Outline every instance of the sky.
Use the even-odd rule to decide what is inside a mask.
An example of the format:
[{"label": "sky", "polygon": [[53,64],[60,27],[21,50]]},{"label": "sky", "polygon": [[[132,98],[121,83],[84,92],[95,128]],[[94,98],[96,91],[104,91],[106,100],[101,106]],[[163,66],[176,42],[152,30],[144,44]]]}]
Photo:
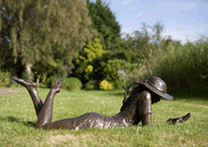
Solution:
[{"label": "sky", "polygon": [[[179,40],[183,43],[189,41],[194,42],[202,36],[208,37],[208,0],[102,0],[106,3],[109,3],[110,8],[115,15],[118,22],[121,26],[121,33],[131,33],[136,30],[140,30],[143,22],[148,25],[153,26],[157,21],[164,25],[164,30],[163,35],[164,37],[171,36],[175,40]],[[90,0],[94,2],[97,0]]]}]

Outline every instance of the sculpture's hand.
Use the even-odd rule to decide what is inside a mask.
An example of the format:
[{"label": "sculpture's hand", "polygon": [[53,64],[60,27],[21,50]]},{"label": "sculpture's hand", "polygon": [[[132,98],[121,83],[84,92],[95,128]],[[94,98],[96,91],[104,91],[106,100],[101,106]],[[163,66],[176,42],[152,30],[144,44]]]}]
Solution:
[{"label": "sculpture's hand", "polygon": [[167,120],[167,122],[171,122],[173,124],[182,123],[188,120],[191,116],[190,112],[189,114],[188,112],[186,115],[176,118],[171,118]]}]

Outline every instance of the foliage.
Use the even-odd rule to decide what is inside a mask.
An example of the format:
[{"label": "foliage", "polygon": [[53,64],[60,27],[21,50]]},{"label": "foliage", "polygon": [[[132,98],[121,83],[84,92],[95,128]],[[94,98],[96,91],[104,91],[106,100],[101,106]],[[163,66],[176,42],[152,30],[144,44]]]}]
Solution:
[{"label": "foliage", "polygon": [[[82,87],[82,83],[78,78],[74,77],[62,77],[62,83],[63,81],[62,88],[62,89],[71,90],[80,90]],[[59,77],[55,75],[53,76],[52,76],[46,79],[48,80],[45,81],[45,85],[46,83],[48,88],[49,88],[53,86],[56,81]]]},{"label": "foliage", "polygon": [[77,77],[80,78],[83,83],[85,83],[89,81],[90,80],[90,76],[93,74],[94,70],[94,66],[92,64],[96,58],[101,58],[105,52],[104,51],[101,44],[99,39],[95,38],[94,39],[93,41],[89,41],[86,45],[80,52],[78,56],[74,59],[74,63],[75,67],[72,75]]},{"label": "foliage", "polygon": [[112,60],[109,60],[104,68],[105,78],[109,81],[113,82],[115,87],[116,88],[120,89],[122,88],[126,88],[127,85],[130,80],[132,80],[132,77],[129,77],[130,73],[134,71],[132,70],[139,68],[138,64],[133,64],[129,63],[124,60],[116,59]]},{"label": "foliage", "polygon": [[[73,72],[73,75],[79,77],[85,85],[86,87],[89,80],[97,81],[97,84],[94,85],[99,85],[100,82],[105,79],[114,83],[116,89],[117,88],[121,88],[126,86],[126,82],[130,80],[132,80],[136,78],[136,76],[135,72],[138,72],[138,68],[137,63],[140,60],[138,56],[134,51],[120,50],[116,50],[112,51],[106,51],[101,55],[103,56],[98,56],[92,60],[89,60],[92,62],[90,62],[87,59],[89,58],[85,58],[85,60],[80,60],[80,56],[78,56],[77,62],[75,62],[80,64],[75,64],[75,75]],[[120,70],[124,70],[128,75],[129,73],[128,77],[124,77],[123,75],[118,73],[119,71]],[[115,64],[111,65],[110,66],[112,58],[114,61],[115,59]],[[86,64],[84,61],[88,61]],[[116,64],[117,60],[119,64]],[[111,69],[113,70],[115,71],[111,71]]]},{"label": "foliage", "polygon": [[53,75],[49,77],[48,78],[47,74],[42,74],[44,75],[40,75],[42,76],[37,78],[41,80],[40,87],[45,88],[46,87],[47,88],[51,88],[59,77],[57,75]]},{"label": "foliage", "polygon": [[[22,89],[17,89],[8,95],[1,95],[0,102],[0,146],[23,146],[27,147],[36,146],[102,146],[118,146],[122,147],[131,146],[191,146],[207,146],[207,135],[208,129],[207,125],[208,117],[208,101],[199,97],[184,97],[180,95],[180,99],[175,100],[170,102],[166,101],[161,101],[153,105],[152,110],[153,108],[152,126],[148,127],[142,127],[141,123],[138,125],[129,127],[108,129],[85,129],[76,131],[74,130],[65,130],[63,129],[46,131],[41,129],[37,130],[34,126],[37,121],[37,117],[34,110],[30,97],[27,91],[21,88]],[[123,91],[84,91],[76,92],[64,90],[60,90],[62,91],[56,95],[54,102],[53,121],[72,117],[76,117],[88,112],[95,112],[110,116],[114,115],[119,112],[123,97]],[[171,117],[177,117],[185,114],[187,112],[191,112],[191,118],[186,123],[178,125],[171,125],[164,122]],[[39,88],[38,91],[41,97],[45,97],[49,89],[45,89]],[[174,96],[174,93],[170,93]]]},{"label": "foliage", "polygon": [[101,90],[112,90],[114,87],[113,83],[106,81],[108,80],[104,80],[100,82],[99,87]]},{"label": "foliage", "polygon": [[99,89],[99,87],[96,80],[89,80],[86,84],[85,82],[84,89],[87,90],[92,90]]},{"label": "foliage", "polygon": [[111,50],[117,48],[119,42],[120,36],[121,38],[120,31],[121,29],[119,24],[116,20],[115,14],[110,10],[109,5],[101,0],[96,0],[96,3],[88,1],[87,4],[89,10],[89,14],[92,20],[92,27],[98,32],[97,37],[100,39],[104,49],[109,49]]},{"label": "foliage", "polygon": [[[29,75],[22,72],[24,71],[33,72],[34,78],[39,80],[41,84],[48,85],[45,87],[51,87],[58,76],[64,77],[69,76],[78,77],[82,82],[86,89],[98,88],[100,83],[104,80],[113,83],[114,88],[124,88],[129,81],[145,79],[152,75],[156,75],[160,76],[168,83],[169,87],[181,89],[184,88],[190,89],[197,88],[207,88],[208,72],[208,47],[207,40],[200,40],[194,43],[188,43],[183,45],[178,41],[173,41],[169,35],[169,39],[164,39],[162,35],[164,26],[158,22],[152,26],[143,23],[143,27],[139,30],[134,31],[132,34],[127,34],[121,38],[120,33],[120,27],[113,13],[110,9],[108,4],[100,0],[96,0],[96,2],[86,1],[67,0],[63,1],[54,0],[48,1],[34,0],[20,1],[16,0],[10,1],[2,0],[0,3],[1,8],[0,31],[0,67],[1,71],[8,71],[25,79]],[[89,41],[93,35],[93,29],[97,30],[97,34],[93,40]],[[73,66],[71,61],[73,57],[77,57],[73,61]],[[79,55],[75,56],[78,52],[80,50]],[[5,79],[3,74],[2,79]],[[92,26],[90,19],[92,19]]]},{"label": "foliage", "polygon": [[182,46],[178,45],[177,43],[171,42],[167,48],[161,53],[160,58],[158,58],[154,68],[153,69],[153,73],[161,76],[168,84],[169,82],[170,87],[179,88],[177,89],[184,88],[190,89],[199,88],[208,88],[207,86],[208,72],[208,43],[206,42],[198,44],[187,43],[186,45]]},{"label": "foliage", "polygon": [[147,24],[143,23],[143,27],[139,30],[134,31],[132,34],[127,34],[129,33],[124,34],[124,38],[120,40],[119,48],[125,49],[129,50],[129,49],[134,51],[138,53],[138,54],[145,55],[145,56],[149,53],[149,49],[154,47],[155,50],[159,50],[159,45],[161,44],[162,38],[162,34],[164,27],[160,22],[156,22],[153,26],[148,26]]},{"label": "foliage", "polygon": [[140,62],[141,56],[142,55],[140,55],[136,52],[132,50],[122,49],[115,49],[117,50],[110,51],[106,51],[104,55],[103,56],[102,60],[106,62],[109,60],[114,59],[119,59],[124,60],[130,63],[136,63]]},{"label": "foliage", "polygon": [[0,70],[0,87],[8,87],[10,83],[10,73],[8,72],[1,72]]},{"label": "foliage", "polygon": [[63,89],[72,90],[80,90],[82,87],[82,83],[78,78],[74,77],[70,77],[68,78],[64,78],[62,79],[63,83],[62,87]]},{"label": "foliage", "polygon": [[[137,50],[137,47],[130,48],[127,44],[126,49],[131,49],[134,53],[138,55],[137,60],[140,66],[129,74],[135,78],[131,78],[139,80],[145,79],[152,75],[157,75],[161,77],[167,82],[169,88],[184,89],[207,89],[208,71],[208,64],[207,66],[208,60],[208,47],[207,40],[200,40],[195,43],[188,43],[184,45],[181,44],[180,41],[173,41],[170,36],[168,39],[162,39],[160,43],[149,43],[143,48],[146,50]],[[134,43],[134,39],[132,36],[132,42],[130,40],[126,42],[131,44]]]},{"label": "foliage", "polygon": [[3,88],[8,87],[12,87],[13,88],[21,86],[15,82],[14,81],[10,79],[11,73],[9,72],[4,71],[0,71],[0,87],[4,87]]},{"label": "foliage", "polygon": [[[20,59],[20,63],[26,66],[31,64],[31,68],[37,72],[48,72],[48,70],[43,67],[47,67],[51,70],[64,67],[64,72],[66,73],[70,71],[73,66],[71,62],[72,58],[91,36],[90,32],[89,27],[91,23],[90,19],[88,15],[88,11],[85,0],[68,0],[62,1],[54,0],[50,1],[32,0],[23,1],[15,0],[10,1],[4,0],[0,1],[0,6],[4,7],[7,11],[2,12],[2,18],[0,21],[0,28],[1,36],[4,40],[0,43],[1,47],[0,50],[4,50],[7,48],[11,49],[9,53],[7,53],[11,55],[10,60],[13,56],[16,64]],[[36,68],[38,63],[42,68]]]},{"label": "foliage", "polygon": [[80,53],[80,54],[77,60],[78,63],[87,63],[92,62],[95,58],[100,57],[103,55],[104,51],[100,42],[100,39],[94,38],[93,42],[91,41],[89,41]]}]

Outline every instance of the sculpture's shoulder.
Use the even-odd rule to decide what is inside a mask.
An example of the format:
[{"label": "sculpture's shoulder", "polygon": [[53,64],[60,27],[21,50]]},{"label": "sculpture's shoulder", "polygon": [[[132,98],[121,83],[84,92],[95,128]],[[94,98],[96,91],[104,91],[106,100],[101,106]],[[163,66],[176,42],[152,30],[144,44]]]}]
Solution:
[{"label": "sculpture's shoulder", "polygon": [[130,97],[132,98],[136,98],[136,97],[140,99],[141,98],[148,97],[146,98],[151,98],[151,94],[148,90],[144,89],[143,90],[139,90],[136,88],[135,88]]},{"label": "sculpture's shoulder", "polygon": [[138,94],[142,97],[151,98],[151,93],[149,91],[145,90],[141,92]]}]

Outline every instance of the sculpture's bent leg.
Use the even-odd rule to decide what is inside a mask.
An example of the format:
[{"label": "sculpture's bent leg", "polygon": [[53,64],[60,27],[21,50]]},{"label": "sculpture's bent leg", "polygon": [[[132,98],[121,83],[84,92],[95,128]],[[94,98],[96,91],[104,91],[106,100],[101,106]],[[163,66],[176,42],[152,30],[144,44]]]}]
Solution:
[{"label": "sculpture's bent leg", "polygon": [[47,96],[42,108],[38,116],[38,120],[36,124],[36,127],[40,127],[47,123],[51,122],[52,118],[53,108],[53,103],[54,97],[56,93],[60,92],[60,87],[61,89],[62,82],[61,78],[59,78],[51,89]]},{"label": "sculpture's bent leg", "polygon": [[151,101],[151,95],[149,94],[145,95],[147,96],[141,97],[140,101],[139,99],[139,104],[141,107],[139,109],[139,114],[141,117],[143,127],[145,125],[151,125],[152,121],[152,117],[151,116],[152,112]]},{"label": "sculpture's bent leg", "polygon": [[186,121],[190,118],[191,114],[189,113],[186,114],[186,115],[176,118],[171,118],[167,120],[167,122],[171,122],[173,124],[182,123]]},{"label": "sculpture's bent leg", "polygon": [[11,78],[11,79],[24,86],[28,91],[32,99],[34,107],[35,107],[35,109],[37,116],[38,116],[41,109],[43,105],[43,104],[42,100],[41,100],[39,95],[37,91],[37,84],[33,82],[27,82],[22,79],[17,78],[19,77],[14,76],[9,78]]}]

